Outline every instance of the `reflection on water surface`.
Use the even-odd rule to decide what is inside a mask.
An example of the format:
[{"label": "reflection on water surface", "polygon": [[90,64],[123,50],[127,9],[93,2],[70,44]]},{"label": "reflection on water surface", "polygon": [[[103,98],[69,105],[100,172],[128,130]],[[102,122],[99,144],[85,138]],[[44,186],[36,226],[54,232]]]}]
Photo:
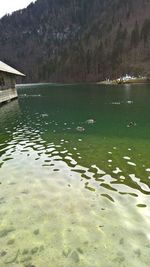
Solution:
[{"label": "reflection on water surface", "polygon": [[[89,85],[68,86],[46,85],[27,86],[19,87],[19,100],[2,107],[0,111],[0,187],[1,191],[0,200],[0,266],[46,267],[65,266],[107,267],[126,266],[149,266],[150,238],[150,210],[149,206],[150,184],[150,162],[149,158],[150,146],[149,140],[150,132],[149,114],[150,107],[147,99],[150,93],[149,86],[117,87],[105,87]],[[132,127],[127,127],[131,122],[137,123]],[[77,131],[78,127],[85,129],[84,131]],[[87,120],[95,121],[89,124]]]}]

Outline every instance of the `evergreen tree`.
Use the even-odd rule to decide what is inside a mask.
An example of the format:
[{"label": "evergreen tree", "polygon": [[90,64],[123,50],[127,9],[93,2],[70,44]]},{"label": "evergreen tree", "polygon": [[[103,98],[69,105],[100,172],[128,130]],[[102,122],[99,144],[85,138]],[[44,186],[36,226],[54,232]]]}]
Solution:
[{"label": "evergreen tree", "polygon": [[143,24],[143,26],[141,32],[141,39],[144,41],[145,45],[148,41],[150,37],[150,19],[146,19]]},{"label": "evergreen tree", "polygon": [[140,39],[140,35],[138,22],[136,21],[134,28],[132,31],[131,36],[131,47],[137,48],[136,47],[138,46]]}]

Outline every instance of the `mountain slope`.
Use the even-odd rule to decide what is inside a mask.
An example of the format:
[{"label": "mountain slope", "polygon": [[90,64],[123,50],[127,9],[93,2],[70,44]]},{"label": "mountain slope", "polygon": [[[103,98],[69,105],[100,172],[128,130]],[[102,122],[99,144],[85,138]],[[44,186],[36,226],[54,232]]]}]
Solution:
[{"label": "mountain slope", "polygon": [[150,69],[150,1],[148,0],[53,0],[37,0],[34,4],[32,3],[25,9],[15,12],[11,15],[4,16],[0,21],[0,58],[7,63],[21,70],[27,74],[27,81],[33,82],[46,81],[96,81],[114,77],[127,73],[147,75]]}]

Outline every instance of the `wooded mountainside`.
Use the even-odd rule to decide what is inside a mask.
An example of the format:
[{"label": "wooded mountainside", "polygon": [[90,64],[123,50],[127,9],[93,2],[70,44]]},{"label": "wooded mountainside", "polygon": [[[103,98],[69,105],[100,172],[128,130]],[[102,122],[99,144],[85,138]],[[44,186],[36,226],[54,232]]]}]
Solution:
[{"label": "wooded mountainside", "polygon": [[150,0],[38,0],[34,3],[32,3],[25,9],[15,12],[11,15],[7,15],[0,19],[0,59],[23,72],[27,75],[26,82],[43,82],[54,81],[58,82],[89,81],[99,81],[108,78],[114,78],[127,73],[135,75],[150,75]]}]

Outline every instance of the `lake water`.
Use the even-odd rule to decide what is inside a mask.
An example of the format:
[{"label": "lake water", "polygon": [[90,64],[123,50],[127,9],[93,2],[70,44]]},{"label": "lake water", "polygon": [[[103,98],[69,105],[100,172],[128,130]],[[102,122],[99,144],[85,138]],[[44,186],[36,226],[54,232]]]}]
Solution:
[{"label": "lake water", "polygon": [[[39,85],[28,85],[18,87],[19,99],[0,108],[0,259],[0,267],[72,267],[76,266],[83,267],[149,267],[150,243],[150,85],[118,86],[76,85],[62,85],[43,84]],[[95,120],[95,123],[87,123],[89,119]]]}]

